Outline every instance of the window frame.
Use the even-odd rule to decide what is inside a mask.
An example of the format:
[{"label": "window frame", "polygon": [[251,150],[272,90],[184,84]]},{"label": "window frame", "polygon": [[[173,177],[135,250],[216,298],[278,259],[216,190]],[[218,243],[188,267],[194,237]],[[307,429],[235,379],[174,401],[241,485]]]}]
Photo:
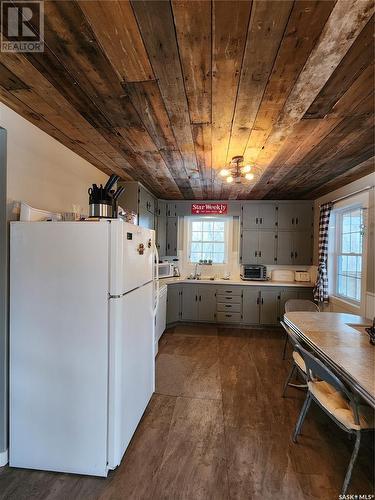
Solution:
[{"label": "window frame", "polygon": [[[368,223],[368,213],[369,200],[368,193],[361,193],[336,203],[333,208],[329,228],[329,243],[328,266],[329,288],[329,294],[333,304],[339,306],[348,312],[356,314],[364,314],[365,310],[366,298],[367,267]],[[338,257],[343,254],[338,252],[339,248],[341,252],[341,231],[342,217],[343,213],[354,210],[359,208],[362,212],[362,265],[360,295],[360,300],[358,301],[338,293]],[[338,249],[338,242],[340,246]]]},{"label": "window frame", "polygon": [[196,263],[191,260],[192,229],[192,222],[197,221],[224,221],[224,241],[221,243],[224,243],[224,261],[220,263],[212,262],[212,266],[224,266],[230,264],[229,259],[229,251],[231,243],[231,225],[230,223],[232,218],[224,216],[192,216],[186,217],[187,221],[186,246],[185,245],[186,257],[186,261],[188,265],[195,265]]}]

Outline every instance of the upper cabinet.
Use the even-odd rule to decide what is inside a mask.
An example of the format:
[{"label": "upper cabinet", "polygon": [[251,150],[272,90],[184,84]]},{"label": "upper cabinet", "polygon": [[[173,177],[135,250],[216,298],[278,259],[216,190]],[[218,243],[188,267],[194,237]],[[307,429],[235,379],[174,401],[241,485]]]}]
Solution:
[{"label": "upper cabinet", "polygon": [[122,184],[125,188],[124,192],[120,197],[119,204],[122,208],[130,210],[136,213],[138,217],[138,223],[141,227],[145,227],[151,229],[155,229],[156,198],[141,184],[137,182],[127,182]]},{"label": "upper cabinet", "polygon": [[242,225],[243,229],[275,229],[277,225],[277,213],[276,204],[270,203],[250,203],[242,205]]},{"label": "upper cabinet", "polygon": [[278,230],[295,230],[302,231],[311,229],[313,221],[313,209],[311,203],[302,203],[295,202],[291,203],[279,204],[277,212],[278,212]]}]

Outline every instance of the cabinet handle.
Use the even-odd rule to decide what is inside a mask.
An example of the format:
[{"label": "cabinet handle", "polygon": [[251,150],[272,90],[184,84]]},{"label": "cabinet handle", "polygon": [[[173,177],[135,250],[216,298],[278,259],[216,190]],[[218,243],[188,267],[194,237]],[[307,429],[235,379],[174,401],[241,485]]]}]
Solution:
[{"label": "cabinet handle", "polygon": [[196,294],[195,299],[196,303],[198,299],[197,295]]},{"label": "cabinet handle", "polygon": [[265,303],[264,302],[263,298],[261,298],[261,304]]},{"label": "cabinet handle", "polygon": [[232,315],[231,314],[227,314],[224,316],[228,317],[232,317]]},{"label": "cabinet handle", "polygon": [[298,225],[298,217],[296,217],[296,225]]},{"label": "cabinet handle", "polygon": [[262,220],[264,219],[260,218],[260,224],[262,224]]},{"label": "cabinet handle", "polygon": [[256,250],[255,253],[255,257],[257,257],[258,252]]},{"label": "cabinet handle", "polygon": [[259,304],[259,297],[258,297],[256,302],[257,304],[258,306]]},{"label": "cabinet handle", "polygon": [[261,253],[263,252],[259,251],[259,257],[261,257]]},{"label": "cabinet handle", "polygon": [[233,293],[233,291],[231,290],[226,290],[225,293]]},{"label": "cabinet handle", "polygon": [[225,306],[226,308],[230,308],[233,306],[229,305],[226,304]]},{"label": "cabinet handle", "polygon": [[295,257],[296,259],[298,255],[296,251],[295,253]]},{"label": "cabinet handle", "polygon": [[233,297],[225,297],[226,300],[232,300]]},{"label": "cabinet handle", "polygon": [[294,218],[292,218],[292,225],[294,225]]},{"label": "cabinet handle", "polygon": [[199,296],[199,302],[201,302],[201,296]]},{"label": "cabinet handle", "polygon": [[293,250],[291,253],[291,258],[293,258]]},{"label": "cabinet handle", "polygon": [[258,224],[258,218],[256,218],[256,224]]}]

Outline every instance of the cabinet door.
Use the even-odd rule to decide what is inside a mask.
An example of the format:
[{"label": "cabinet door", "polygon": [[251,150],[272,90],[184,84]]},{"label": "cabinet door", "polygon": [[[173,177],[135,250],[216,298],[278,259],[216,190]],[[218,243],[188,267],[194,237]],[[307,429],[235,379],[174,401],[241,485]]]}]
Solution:
[{"label": "cabinet door", "polygon": [[159,254],[159,257],[166,256],[166,243],[167,219],[165,215],[158,215],[156,218],[156,242]]},{"label": "cabinet door", "polygon": [[294,245],[293,243],[294,251],[294,265],[312,265],[312,235],[310,231],[306,231],[300,232],[299,231],[294,233]]},{"label": "cabinet door", "polygon": [[176,204],[174,203],[167,203],[167,217],[176,217],[177,215]]},{"label": "cabinet door", "polygon": [[277,213],[276,208],[276,204],[270,204],[263,204],[259,205],[259,212],[258,227],[261,229],[276,229]]},{"label": "cabinet door", "polygon": [[139,226],[144,227],[150,229],[154,229],[154,216],[151,212],[147,210],[145,206],[141,205],[139,205],[138,216],[138,222]]},{"label": "cabinet door", "polygon": [[296,212],[295,213],[295,225],[297,230],[307,230],[311,231],[312,224],[313,220],[313,210],[311,204],[296,204],[295,207]]},{"label": "cabinet door", "polygon": [[214,322],[216,318],[216,288],[209,285],[198,286],[198,320],[203,321]]},{"label": "cabinet door", "polygon": [[304,289],[299,289],[298,294],[298,298],[301,299],[313,301],[313,289],[311,288],[308,288]]},{"label": "cabinet door", "polygon": [[243,288],[243,322],[247,324],[259,324],[259,307],[260,309],[259,300],[259,296],[260,294],[259,289],[251,286],[248,286]]},{"label": "cabinet door", "polygon": [[259,245],[258,250],[258,258],[257,262],[261,264],[271,265],[276,263],[276,246],[277,242],[276,235],[277,235],[276,231],[270,230],[260,230],[258,236]]},{"label": "cabinet door", "polygon": [[277,265],[294,265],[294,242],[293,237],[294,233],[291,231],[279,231],[277,237]]},{"label": "cabinet door", "polygon": [[168,217],[167,220],[167,225],[166,232],[167,230],[166,241],[166,255],[169,256],[176,256],[177,254],[177,217]]},{"label": "cabinet door", "polygon": [[181,287],[173,285],[173,286],[169,285],[167,292],[167,324],[173,323],[179,321],[180,319]]},{"label": "cabinet door", "polygon": [[190,321],[198,320],[198,290],[196,286],[191,285],[187,285],[182,287],[182,291],[181,312],[182,312],[181,317],[183,320]]},{"label": "cabinet door", "polygon": [[270,289],[261,289],[260,308],[260,325],[274,325],[278,323],[278,313],[279,309],[278,305],[279,301],[279,291]]},{"label": "cabinet door", "polygon": [[259,227],[259,204],[250,203],[248,204],[244,204],[242,207],[242,225],[243,229],[255,229]]},{"label": "cabinet door", "polygon": [[242,235],[242,247],[241,258],[243,264],[255,264],[258,262],[259,240],[259,230],[243,230]]},{"label": "cabinet door", "polygon": [[288,300],[292,299],[296,299],[299,298],[298,291],[299,290],[293,289],[282,289],[280,293],[279,311],[279,315],[280,319],[282,319],[285,312],[285,304]]},{"label": "cabinet door", "polygon": [[295,203],[289,203],[285,204],[278,204],[278,228],[284,230],[290,230],[295,229],[296,225],[295,226],[296,215],[297,217],[296,207]]}]

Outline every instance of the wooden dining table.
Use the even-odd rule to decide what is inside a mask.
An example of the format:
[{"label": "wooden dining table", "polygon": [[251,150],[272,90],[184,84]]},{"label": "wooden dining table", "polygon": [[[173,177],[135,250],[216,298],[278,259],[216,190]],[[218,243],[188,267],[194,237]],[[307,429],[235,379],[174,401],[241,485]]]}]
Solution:
[{"label": "wooden dining table", "polygon": [[307,346],[348,385],[369,404],[375,408],[375,346],[370,344],[365,328],[371,325],[371,321],[363,317],[344,313],[322,312],[289,312],[284,315],[284,321],[298,339]]}]

